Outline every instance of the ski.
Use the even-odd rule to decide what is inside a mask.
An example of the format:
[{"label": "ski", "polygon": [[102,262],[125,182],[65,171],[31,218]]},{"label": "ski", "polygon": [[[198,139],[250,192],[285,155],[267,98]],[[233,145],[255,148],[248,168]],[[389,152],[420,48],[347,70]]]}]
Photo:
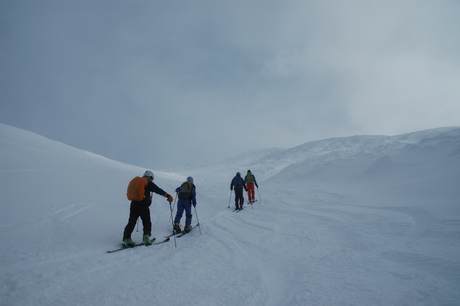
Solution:
[{"label": "ski", "polygon": [[197,225],[191,226],[191,228],[189,232],[185,232],[183,231],[176,236],[178,238],[179,238],[189,233],[198,226],[199,226],[199,223],[195,224]]},{"label": "ski", "polygon": [[[127,246],[123,246],[123,247],[118,249],[107,251],[107,253],[112,253],[127,249],[130,249],[141,246],[151,246],[144,243],[136,243],[135,245],[131,247]],[[155,245],[167,242],[171,239],[169,237],[159,242],[153,242],[157,239],[155,238],[154,238],[151,240],[152,244],[150,245]]]},{"label": "ski", "polygon": [[[175,235],[177,236],[175,237],[180,237],[186,234],[184,231],[182,231],[178,233],[173,232],[173,233],[167,236],[165,236],[165,238],[169,238]],[[199,226],[199,223],[194,226],[191,226],[191,230],[190,231],[194,229],[195,227]]]},{"label": "ski", "polygon": [[156,245],[164,243],[169,241],[171,239],[168,237],[164,237],[166,238],[162,241],[156,242],[157,243],[152,243],[152,245]]},{"label": "ski", "polygon": [[173,231],[173,233],[169,235],[163,237],[168,238],[175,236],[173,235],[178,235],[182,232],[178,233],[177,233]]}]

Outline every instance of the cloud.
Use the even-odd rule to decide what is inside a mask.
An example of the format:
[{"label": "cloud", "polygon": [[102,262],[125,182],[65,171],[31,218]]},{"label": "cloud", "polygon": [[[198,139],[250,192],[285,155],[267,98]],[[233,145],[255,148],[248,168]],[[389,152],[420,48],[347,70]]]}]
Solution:
[{"label": "cloud", "polygon": [[59,141],[115,159],[146,167],[157,168],[204,161],[257,148],[295,146],[311,140],[357,134],[394,134],[441,126],[458,125],[460,63],[458,34],[460,5],[455,2],[409,1],[405,2],[329,1],[325,2],[295,1],[141,1],[120,2],[90,1],[3,1],[1,7],[3,24],[1,34],[1,122],[30,130]]}]

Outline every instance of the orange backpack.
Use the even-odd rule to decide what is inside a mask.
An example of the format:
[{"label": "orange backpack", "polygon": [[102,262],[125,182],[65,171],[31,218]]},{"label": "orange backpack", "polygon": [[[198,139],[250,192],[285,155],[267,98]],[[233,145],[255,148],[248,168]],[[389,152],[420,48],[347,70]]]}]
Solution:
[{"label": "orange backpack", "polygon": [[146,198],[145,193],[145,187],[148,183],[148,179],[143,177],[134,177],[130,182],[127,189],[127,196],[128,200],[133,201],[141,201],[145,199]]}]

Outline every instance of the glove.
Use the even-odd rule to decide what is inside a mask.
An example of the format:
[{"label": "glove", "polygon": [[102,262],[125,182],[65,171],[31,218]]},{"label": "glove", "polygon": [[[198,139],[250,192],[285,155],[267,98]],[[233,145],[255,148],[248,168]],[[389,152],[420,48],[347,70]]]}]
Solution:
[{"label": "glove", "polygon": [[233,187],[231,185],[230,189],[233,190]]},{"label": "glove", "polygon": [[196,207],[196,202],[193,202],[193,206]]},{"label": "glove", "polygon": [[258,187],[258,185],[256,184],[257,189]]},{"label": "glove", "polygon": [[170,194],[166,193],[165,194],[164,196],[168,199],[166,200],[171,203],[172,201],[173,203],[173,198]]}]

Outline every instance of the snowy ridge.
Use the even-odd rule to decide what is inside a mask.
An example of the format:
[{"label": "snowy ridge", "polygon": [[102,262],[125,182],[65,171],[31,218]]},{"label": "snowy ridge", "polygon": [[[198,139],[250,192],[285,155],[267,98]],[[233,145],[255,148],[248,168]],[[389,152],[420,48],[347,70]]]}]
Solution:
[{"label": "snowy ridge", "polygon": [[[454,142],[459,139],[460,131],[460,127],[447,127],[393,136],[358,136],[334,138],[309,142],[290,149],[279,149],[281,148],[254,151],[239,155],[229,159],[220,161],[218,164],[214,164],[207,166],[213,173],[225,173],[228,177],[229,169],[234,169],[244,174],[247,169],[251,169],[257,176],[260,181],[268,179],[276,175],[286,168],[296,168],[300,165],[318,166],[329,163],[353,158],[355,156],[366,154],[378,156],[382,156],[386,154],[397,154],[398,151],[418,144],[422,147],[426,143],[431,142],[435,145],[440,142],[447,141],[453,141],[454,145],[451,154],[457,154],[460,149],[458,142]],[[206,168],[202,168],[198,171],[202,172]]]},{"label": "snowy ridge", "polygon": [[[112,254],[105,251],[119,247],[123,229],[128,219],[129,203],[125,198],[126,185],[133,176],[140,175],[145,169],[121,163],[47,139],[38,135],[0,124],[0,194],[1,204],[0,243],[0,305],[343,305],[456,305],[460,303],[460,208],[460,127],[443,128],[395,136],[359,136],[329,139],[307,143],[290,149],[272,149],[236,157],[214,165],[170,171],[154,171],[156,184],[171,193],[186,176],[193,175],[197,186],[198,209],[193,212],[194,225],[199,217],[202,233],[194,231],[177,241],[178,248],[171,242],[152,247],[141,247]],[[227,206],[234,203],[228,185],[237,170],[243,173],[250,168],[259,179],[258,202],[235,215]],[[155,196],[151,209],[154,236],[159,238],[171,232],[170,208],[164,197]],[[131,236],[138,242],[142,236],[142,224]]]},{"label": "snowy ridge", "polygon": [[[460,128],[445,128],[390,137],[386,136],[360,136],[332,139],[311,143],[295,148],[296,152],[302,152],[303,158],[290,164],[273,179],[285,178],[283,179],[297,180],[304,178],[308,180],[322,177],[330,180],[344,179],[348,180],[352,176],[360,175],[363,180],[373,176],[382,177],[382,174],[392,175],[387,167],[391,164],[396,168],[411,164],[427,168],[427,163],[438,162],[440,158],[447,158],[458,155],[460,132]],[[417,162],[414,157],[421,160]],[[455,168],[451,169],[455,172]]]}]

